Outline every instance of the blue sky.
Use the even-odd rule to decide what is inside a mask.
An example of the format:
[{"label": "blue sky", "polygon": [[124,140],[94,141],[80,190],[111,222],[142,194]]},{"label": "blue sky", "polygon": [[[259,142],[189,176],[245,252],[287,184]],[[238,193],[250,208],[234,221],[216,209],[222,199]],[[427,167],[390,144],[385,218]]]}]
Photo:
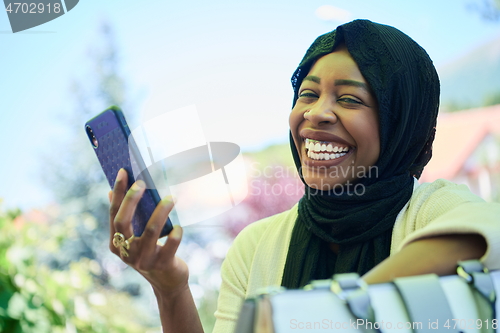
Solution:
[{"label": "blue sky", "polygon": [[[137,113],[144,120],[156,114],[192,104],[197,105],[207,141],[230,141],[238,144],[245,150],[255,150],[272,143],[286,142],[288,137],[287,119],[291,101],[290,76],[309,45],[317,36],[333,29],[344,20],[363,18],[395,26],[413,38],[425,48],[438,67],[461,56],[471,49],[500,35],[500,25],[482,21],[478,14],[467,9],[468,5],[479,0],[419,1],[360,0],[342,1],[268,1],[259,0],[247,1],[99,1],[81,0],[73,10],[57,19],[24,32],[12,34],[6,12],[0,12],[0,121],[1,155],[0,172],[4,176],[0,190],[4,208],[20,207],[25,209],[43,206],[51,201],[50,192],[42,188],[37,169],[44,163],[40,156],[41,152],[57,148],[53,133],[57,133],[61,124],[60,117],[65,114],[73,101],[69,86],[71,81],[84,76],[88,63],[88,50],[95,41],[99,24],[106,19],[114,29],[121,54],[122,73],[129,83],[129,91],[137,97]],[[337,21],[326,21],[317,16],[317,9],[326,4],[343,10]],[[106,107],[102,106],[96,114]]]}]

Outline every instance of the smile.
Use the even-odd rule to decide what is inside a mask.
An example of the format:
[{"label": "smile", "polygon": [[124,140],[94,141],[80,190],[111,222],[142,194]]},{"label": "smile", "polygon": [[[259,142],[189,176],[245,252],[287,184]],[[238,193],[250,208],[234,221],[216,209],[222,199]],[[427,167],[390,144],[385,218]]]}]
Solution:
[{"label": "smile", "polygon": [[341,157],[347,154],[350,148],[346,146],[342,146],[334,145],[333,143],[325,141],[319,141],[306,138],[305,141],[305,147],[307,150],[307,156],[312,159],[317,160],[333,160]]}]

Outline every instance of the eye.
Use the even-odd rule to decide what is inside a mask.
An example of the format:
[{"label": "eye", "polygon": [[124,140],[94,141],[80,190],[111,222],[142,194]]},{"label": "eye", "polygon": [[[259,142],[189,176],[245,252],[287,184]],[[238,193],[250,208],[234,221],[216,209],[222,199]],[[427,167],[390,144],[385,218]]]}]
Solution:
[{"label": "eye", "polygon": [[336,100],[338,101],[337,102],[347,107],[349,106],[362,105],[367,106],[362,101],[354,97],[350,96],[342,96]]},{"label": "eye", "polygon": [[318,95],[312,91],[310,90],[305,90],[299,93],[299,98],[318,98]]}]

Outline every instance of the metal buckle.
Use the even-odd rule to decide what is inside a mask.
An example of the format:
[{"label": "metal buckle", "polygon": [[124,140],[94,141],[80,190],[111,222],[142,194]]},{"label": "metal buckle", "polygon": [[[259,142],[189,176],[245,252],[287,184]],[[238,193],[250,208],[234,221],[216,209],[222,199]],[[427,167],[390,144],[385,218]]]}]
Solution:
[{"label": "metal buckle", "polygon": [[357,273],[347,273],[343,274],[338,274],[334,275],[330,286],[330,290],[334,293],[341,299],[345,302],[349,294],[356,290],[360,289],[365,290],[367,289],[367,285],[365,281],[361,279]]},{"label": "metal buckle", "polygon": [[465,261],[459,261],[457,265],[457,275],[458,275],[463,278],[469,283],[473,283],[474,279],[474,273],[483,273],[488,274],[489,270],[477,260],[469,260]]}]

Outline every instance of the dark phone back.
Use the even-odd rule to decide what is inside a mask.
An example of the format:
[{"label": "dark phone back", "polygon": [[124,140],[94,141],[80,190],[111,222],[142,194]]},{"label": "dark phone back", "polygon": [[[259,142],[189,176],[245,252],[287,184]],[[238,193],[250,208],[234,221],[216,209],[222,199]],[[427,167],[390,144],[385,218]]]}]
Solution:
[{"label": "dark phone back", "polygon": [[[131,139],[130,152],[129,149],[129,141],[130,131],[123,115],[120,109],[116,107],[111,107],[90,120],[85,125],[85,129],[89,135],[89,128],[97,140],[97,145],[92,144],[109,184],[113,189],[117,174],[120,168],[124,168],[128,174],[128,189],[135,182],[133,170],[144,170],[138,178],[146,182],[147,188],[137,207],[132,221],[133,231],[136,236],[140,236],[144,230],[147,223],[150,217],[160,200],[160,197],[146,168],[138,150]],[[168,218],[161,233],[160,237],[166,236],[172,229],[172,223]]]}]

